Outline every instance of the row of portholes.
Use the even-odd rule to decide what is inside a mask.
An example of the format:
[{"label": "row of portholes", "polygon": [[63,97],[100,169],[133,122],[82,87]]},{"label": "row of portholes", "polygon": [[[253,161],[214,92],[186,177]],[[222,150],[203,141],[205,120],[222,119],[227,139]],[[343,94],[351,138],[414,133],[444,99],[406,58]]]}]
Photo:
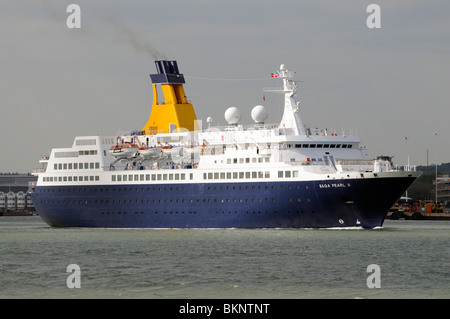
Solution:
[{"label": "row of portholes", "polygon": [[[115,212],[111,212],[107,211],[107,212],[102,211],[101,214],[104,215],[112,215],[117,214],[119,215],[124,214],[124,215],[128,213],[126,211],[122,212],[121,211]],[[185,213],[184,211],[180,212],[176,211],[177,212],[171,212],[173,211],[167,212],[165,211],[160,213],[165,214],[185,214]],[[141,214],[141,215],[145,213],[143,211],[139,212],[136,211],[134,214],[136,215]],[[197,214],[197,212],[195,211],[188,211],[190,212],[186,212],[188,214]],[[159,212],[155,211],[154,214],[159,214]]]},{"label": "row of portholes", "polygon": [[[263,211],[242,211],[239,213],[244,214],[267,214],[270,212],[266,211],[262,212]],[[288,211],[285,213],[290,214],[302,214],[305,212],[302,210],[300,211]],[[227,212],[223,211],[216,211],[215,214],[226,214]],[[232,214],[233,212],[229,211],[228,212],[228,214]],[[278,211],[274,211],[273,213],[278,214]],[[238,214],[238,212],[236,211],[234,211],[234,214]],[[314,211],[311,211],[311,213],[314,213]],[[211,211],[210,213],[212,213]]]},{"label": "row of portholes", "polygon": [[[87,200],[41,200],[40,203],[43,204],[62,204],[66,205],[79,204],[89,205],[94,204],[103,204],[107,205],[111,202],[113,205],[118,204],[131,204],[149,204],[176,203],[198,203],[234,203],[267,202],[276,202],[275,198],[259,198],[231,199],[230,198],[224,199],[207,199],[201,199],[160,199],[146,200],[142,199],[132,200],[122,199],[118,199],[108,200],[110,199],[92,200],[93,199]],[[302,202],[302,198],[288,198],[288,202]],[[306,198],[306,202],[311,202],[311,198]]]},{"label": "row of portholes", "polygon": [[[104,215],[115,215],[113,214],[121,215],[125,215],[128,213],[125,211],[111,212],[107,211],[107,212],[102,211],[101,214]],[[158,213],[165,214],[185,214],[185,213],[184,211],[178,212],[179,211],[174,212],[170,211],[171,212],[165,212],[167,211],[161,212],[155,211],[154,214],[160,214]],[[267,214],[270,212],[266,211],[264,212],[258,211],[259,212],[253,211],[252,212],[246,211],[242,211],[239,213],[244,214],[260,214],[264,213]],[[297,214],[302,214],[304,213],[303,209],[302,211],[288,211],[287,214],[292,214],[290,213]],[[226,214],[226,212],[224,211],[216,211],[215,214]],[[143,211],[139,212],[135,211],[137,212],[134,212],[135,215],[144,214],[144,212]],[[190,212],[186,212],[188,214],[197,214],[197,212],[195,211],[188,211]],[[229,211],[228,210],[228,214],[232,214],[233,212]],[[273,213],[278,214],[278,211],[274,211]],[[238,214],[238,212],[234,211],[234,214]],[[315,211],[311,211],[312,214]],[[210,212],[211,215],[214,212]]]}]

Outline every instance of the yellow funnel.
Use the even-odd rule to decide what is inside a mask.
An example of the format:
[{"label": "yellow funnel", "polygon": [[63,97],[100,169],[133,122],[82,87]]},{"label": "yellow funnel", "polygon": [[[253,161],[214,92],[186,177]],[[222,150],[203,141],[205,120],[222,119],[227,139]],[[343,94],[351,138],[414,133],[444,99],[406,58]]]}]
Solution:
[{"label": "yellow funnel", "polygon": [[[183,75],[179,73],[176,61],[155,61],[158,73],[150,75],[153,85],[153,103],[151,113],[148,121],[142,130],[147,134],[167,133],[198,130],[198,126],[195,112],[191,103],[189,103],[186,97],[183,85],[185,83]],[[158,98],[157,85],[160,84],[164,97],[164,102],[159,103]]]}]

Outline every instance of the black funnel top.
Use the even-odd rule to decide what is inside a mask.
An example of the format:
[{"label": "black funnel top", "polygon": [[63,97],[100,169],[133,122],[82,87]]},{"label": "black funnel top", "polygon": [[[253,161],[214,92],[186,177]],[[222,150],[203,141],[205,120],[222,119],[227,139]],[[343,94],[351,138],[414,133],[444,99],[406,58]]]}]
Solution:
[{"label": "black funnel top", "polygon": [[185,83],[184,76],[179,73],[177,62],[173,60],[172,61],[166,60],[162,60],[160,61],[155,61],[155,63],[158,74],[151,74],[150,76],[153,84],[160,83],[165,84],[170,83],[177,84],[181,84]]}]

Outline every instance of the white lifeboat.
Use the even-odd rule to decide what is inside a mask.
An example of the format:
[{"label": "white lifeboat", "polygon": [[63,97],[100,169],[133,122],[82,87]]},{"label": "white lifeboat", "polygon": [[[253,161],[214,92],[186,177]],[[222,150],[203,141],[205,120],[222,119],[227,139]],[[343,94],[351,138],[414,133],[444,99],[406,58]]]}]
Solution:
[{"label": "white lifeboat", "polygon": [[179,150],[177,146],[171,145],[164,145],[166,146],[162,146],[161,149],[164,154],[169,155],[173,153],[174,151],[178,151],[179,153]]},{"label": "white lifeboat", "polygon": [[160,156],[161,152],[161,148],[156,146],[152,147],[147,147],[139,148],[139,154],[145,159],[149,159],[154,158]]},{"label": "white lifeboat", "polygon": [[136,157],[136,155],[138,151],[138,147],[135,143],[131,142],[125,142],[119,143],[119,139],[118,138],[118,143],[110,148],[109,153],[111,155],[119,159],[122,159]]},{"label": "white lifeboat", "polygon": [[203,149],[204,149],[205,145],[205,144],[201,145],[198,145],[190,147],[186,147],[184,148],[185,150],[188,154],[192,154],[196,155],[200,154]]}]

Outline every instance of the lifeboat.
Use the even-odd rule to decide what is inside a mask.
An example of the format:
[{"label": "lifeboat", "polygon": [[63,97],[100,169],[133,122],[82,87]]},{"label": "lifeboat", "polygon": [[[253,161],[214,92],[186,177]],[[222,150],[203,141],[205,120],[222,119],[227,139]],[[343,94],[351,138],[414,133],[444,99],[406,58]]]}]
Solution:
[{"label": "lifeboat", "polygon": [[139,148],[139,154],[145,159],[149,159],[154,158],[160,156],[161,152],[161,148],[156,146],[152,147],[149,147]]},{"label": "lifeboat", "polygon": [[119,143],[119,139],[118,138],[118,143],[110,148],[109,153],[111,155],[117,158],[118,159],[122,159],[136,157],[138,151],[138,147],[135,143],[131,142],[125,142]]},{"label": "lifeboat", "polygon": [[186,147],[184,148],[185,150],[188,154],[192,154],[196,155],[200,154],[203,149],[204,149],[205,145],[204,144],[202,145],[198,145],[190,147]]},{"label": "lifeboat", "polygon": [[177,149],[177,146],[171,145],[165,145],[167,146],[162,146],[161,149],[164,154],[168,155],[172,154],[173,151]]}]

